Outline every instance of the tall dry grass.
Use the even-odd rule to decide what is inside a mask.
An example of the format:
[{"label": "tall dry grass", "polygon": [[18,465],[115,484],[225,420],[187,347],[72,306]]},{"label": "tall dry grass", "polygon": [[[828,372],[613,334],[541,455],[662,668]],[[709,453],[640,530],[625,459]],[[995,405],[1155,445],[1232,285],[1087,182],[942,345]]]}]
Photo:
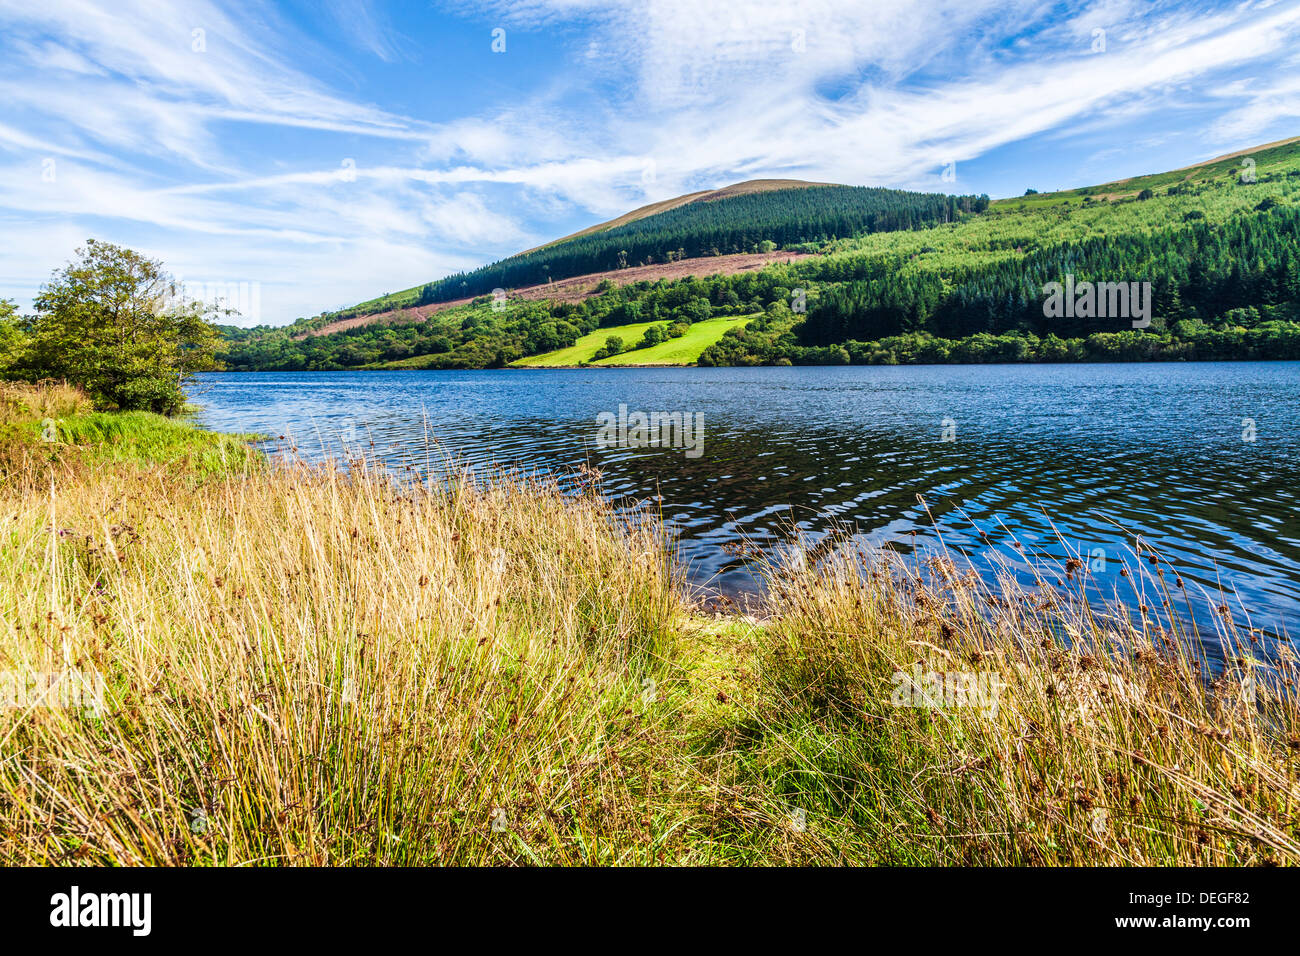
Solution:
[{"label": "tall dry grass", "polygon": [[565,498],[553,486],[504,479],[484,485],[467,477],[435,487],[398,481],[378,470],[292,467],[195,484],[144,471],[113,469],[48,481],[36,472],[0,487],[0,671],[25,674],[72,670],[106,675],[103,714],[43,705],[0,712],[0,862],[130,864],[611,862],[639,850],[645,838],[619,762],[618,742],[635,738],[646,686],[670,647],[680,606],[662,539],[651,524],[619,519],[596,497]]},{"label": "tall dry grass", "polygon": [[[992,587],[942,554],[923,565],[905,564],[890,552],[860,551],[849,545],[816,562],[801,558],[768,565],[774,612],[757,715],[762,737],[749,764],[781,800],[807,817],[807,838],[822,858],[869,863],[1037,865],[1232,865],[1300,862],[1300,716],[1297,712],[1295,656],[1287,643],[1266,656],[1260,634],[1234,623],[1226,605],[1217,609],[1218,626],[1200,635],[1154,612],[1178,591],[1148,560],[1131,562],[1124,574],[1145,577],[1152,605],[1124,610],[1098,601],[1095,590],[1082,587],[1086,566],[1077,559],[1025,586],[1008,573]],[[1207,645],[1223,652],[1217,670],[1202,651]]]},{"label": "tall dry grass", "polygon": [[[1097,602],[1078,559],[1028,586],[1009,574],[991,586],[940,553],[921,566],[849,543],[765,560],[767,617],[709,622],[689,612],[658,522],[618,513],[593,490],[569,494],[544,481],[462,475],[430,486],[358,461],[348,469],[292,462],[268,468],[241,444],[153,416],[104,419],[65,394],[24,397],[0,446],[0,612],[0,698],[0,768],[0,864],[426,864],[557,863],[1256,864],[1300,862],[1300,744],[1295,655],[1217,609],[1214,634],[1192,634],[1168,615],[1181,593],[1151,553],[1125,568],[1151,605],[1124,610]],[[103,675],[103,699],[62,700],[72,675]],[[61,413],[56,450],[34,445],[33,419]],[[1221,667],[1206,662],[1204,643],[1221,647]]]},{"label": "tall dry grass", "polygon": [[44,382],[36,384],[0,381],[0,426],[41,421],[48,418],[55,420],[90,413],[93,405],[88,395],[79,388],[60,382]]}]

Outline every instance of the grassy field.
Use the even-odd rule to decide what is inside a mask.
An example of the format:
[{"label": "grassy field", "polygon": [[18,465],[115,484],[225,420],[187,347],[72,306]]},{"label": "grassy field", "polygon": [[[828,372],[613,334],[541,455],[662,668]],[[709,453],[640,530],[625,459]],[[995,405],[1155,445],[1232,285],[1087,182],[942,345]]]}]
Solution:
[{"label": "grassy field", "polygon": [[705,349],[719,340],[729,328],[744,327],[754,316],[716,318],[692,324],[683,336],[646,349],[636,349],[594,362],[590,359],[610,336],[620,336],[628,347],[639,341],[650,326],[658,323],[642,323],[604,328],[583,336],[571,347],[518,360],[511,367],[524,368],[576,366],[584,361],[598,367],[651,365],[678,366],[694,364]]},{"label": "grassy field", "polygon": [[703,350],[718,341],[727,330],[734,328],[744,328],[755,316],[721,317],[691,324],[684,335],[649,348],[630,351],[593,363],[598,366],[655,365],[675,366],[696,364]]},{"label": "grassy field", "polygon": [[[919,569],[875,549],[795,550],[788,559],[752,555],[771,588],[763,617],[705,617],[690,604],[654,518],[615,512],[588,477],[583,493],[509,477],[420,485],[372,466],[276,466],[226,457],[224,469],[183,470],[127,428],[112,459],[6,450],[0,480],[0,651],[8,698],[0,713],[0,865],[792,864],[1300,864],[1300,736],[1293,655],[1261,668],[1248,630],[1221,615],[1229,669],[1212,680],[1197,657],[1198,636],[1086,604],[1078,561],[1033,588],[989,587],[941,555]],[[102,679],[100,694],[40,696],[39,674]],[[1169,588],[1146,553],[1128,567],[1159,595]],[[6,447],[35,441],[21,428],[3,434]]]},{"label": "grassy field", "polygon": [[521,368],[534,367],[567,367],[590,361],[595,352],[605,344],[607,337],[618,336],[623,339],[625,346],[633,344],[641,339],[647,329],[656,323],[647,322],[603,328],[580,337],[573,346],[547,353],[526,357],[512,363],[511,367]]}]

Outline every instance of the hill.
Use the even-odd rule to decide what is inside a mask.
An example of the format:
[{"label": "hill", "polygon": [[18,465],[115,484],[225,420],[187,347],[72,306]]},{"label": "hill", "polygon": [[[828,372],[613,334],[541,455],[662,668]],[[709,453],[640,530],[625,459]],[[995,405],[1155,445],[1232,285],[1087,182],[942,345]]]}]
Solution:
[{"label": "hill", "polygon": [[[582,302],[600,289],[615,288],[640,282],[672,281],[694,276],[734,275],[755,271],[776,263],[790,263],[808,257],[808,253],[780,250],[766,253],[742,253],[695,259],[682,259],[660,264],[633,267],[583,275],[548,283],[511,290],[506,297],[507,302],[526,300],[545,300],[553,302]],[[295,339],[330,334],[371,324],[388,324],[426,319],[438,312],[473,303],[471,298],[402,309],[398,308],[383,312],[336,318],[332,316],[323,325],[318,321],[293,334]]]},{"label": "hill", "polygon": [[[581,337],[573,346],[516,360],[511,367],[526,368],[561,367],[589,364],[600,367],[623,366],[674,366],[695,364],[702,352],[719,341],[726,332],[747,326],[754,316],[727,317],[705,319],[685,327],[680,335],[650,345],[636,347],[655,323],[648,323],[600,328]],[[595,357],[611,336],[621,339],[625,350],[603,358]]]},{"label": "hill", "polygon": [[335,313],[335,319],[459,300],[588,274],[703,257],[794,248],[801,244],[867,232],[911,228],[954,220],[963,212],[988,204],[987,197],[963,197],[786,180],[756,180],[660,202],[489,265],[374,299]]},{"label": "hill", "polygon": [[[524,259],[563,244],[602,232],[606,232],[696,202],[705,202],[738,196],[785,190],[793,190],[835,185],[787,179],[765,179],[748,181],[717,189],[699,191],[645,205],[613,219],[587,227],[576,232],[521,252],[496,265]],[[473,296],[468,293],[463,297],[435,299],[426,294],[427,283],[394,293],[390,293],[328,314],[333,323],[351,322],[350,328],[364,323],[352,320],[374,315],[386,316],[400,309],[427,308],[431,305],[444,306],[467,303]],[[675,248],[660,252],[665,265],[670,262],[669,252],[676,253]],[[512,294],[532,287],[527,285],[522,288],[510,288]],[[591,274],[599,274],[600,270],[594,270]],[[551,283],[556,276],[550,276]]]},{"label": "hill", "polygon": [[[557,362],[548,356],[617,326],[656,327],[665,339],[699,323],[749,317],[710,343],[691,335],[701,364],[1137,360],[1227,358],[1300,358],[1300,140],[1287,140],[1177,169],[1056,193],[1033,193],[996,201],[828,186],[760,189],[701,202],[694,193],[669,210],[642,210],[519,257],[507,269],[522,275],[542,261],[577,268],[582,257],[643,240],[657,248],[726,232],[748,248],[746,267],[714,272],[724,257],[683,258],[574,276],[519,288],[499,302],[487,294],[351,317],[324,316],[282,329],[228,330],[227,363],[235,369],[317,369],[402,366],[470,368]],[[1066,283],[1124,283],[1148,295],[1150,323],[1134,324],[1132,315],[1101,315],[1093,306],[1056,315],[1045,305],[1049,288]],[[841,196],[860,201],[847,212],[835,206]],[[691,358],[679,341],[675,360]]]},{"label": "hill", "polygon": [[832,184],[789,179],[762,179],[747,181],[718,189],[700,191],[642,206],[612,220],[597,224],[550,242],[519,253],[518,256],[526,256],[550,247],[595,233],[608,231],[691,203],[713,201],[737,196],[784,190],[811,188],[836,185]]}]

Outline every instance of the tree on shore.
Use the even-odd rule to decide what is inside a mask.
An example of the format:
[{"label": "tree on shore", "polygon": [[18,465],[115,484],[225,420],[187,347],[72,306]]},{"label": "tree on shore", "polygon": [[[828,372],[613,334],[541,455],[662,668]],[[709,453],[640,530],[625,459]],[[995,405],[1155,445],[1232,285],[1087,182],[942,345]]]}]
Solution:
[{"label": "tree on shore", "polygon": [[26,378],[61,378],[86,389],[99,404],[125,410],[144,410],[167,414],[179,412],[185,403],[184,385],[192,373],[219,368],[214,356],[220,336],[210,317],[227,312],[181,297],[179,285],[160,263],[119,245],[90,240],[68,265],[54,274],[35,299],[36,315],[30,323],[30,344],[21,364]]},{"label": "tree on shore", "polygon": [[7,372],[16,366],[27,348],[28,339],[15,305],[12,301],[0,298],[0,378],[8,377]]}]

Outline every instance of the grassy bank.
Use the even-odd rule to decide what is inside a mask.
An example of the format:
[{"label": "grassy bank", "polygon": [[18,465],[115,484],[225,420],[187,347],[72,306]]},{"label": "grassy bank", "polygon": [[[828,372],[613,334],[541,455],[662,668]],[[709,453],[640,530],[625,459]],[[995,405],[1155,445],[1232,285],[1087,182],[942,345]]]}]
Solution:
[{"label": "grassy bank", "polygon": [[[1120,622],[1054,588],[990,592],[943,561],[913,572],[873,551],[766,563],[772,592],[766,619],[704,617],[689,606],[656,523],[615,513],[594,489],[573,496],[539,481],[458,479],[430,487],[371,468],[261,467],[254,458],[204,470],[169,444],[133,443],[134,427],[52,462],[25,423],[11,422],[0,492],[0,671],[27,675],[71,671],[104,675],[103,706],[56,707],[36,701],[0,711],[0,863],[205,864],[1115,863],[1255,864],[1300,862],[1300,732],[1289,656],[1271,680],[1244,684],[1253,644],[1224,616],[1224,639],[1241,644],[1222,678],[1206,680],[1184,634]],[[995,697],[937,691],[926,674],[969,674],[977,691],[997,679]],[[216,439],[190,432],[199,449]]]},{"label": "grassy bank", "polygon": [[[694,365],[705,350],[719,341],[726,332],[732,329],[743,329],[754,316],[713,318],[691,324],[684,335],[646,348],[632,348],[651,326],[662,323],[642,323],[602,328],[583,336],[571,347],[520,359],[510,366],[517,368],[570,367],[585,363],[600,367],[615,366]],[[594,355],[611,335],[621,337],[629,351],[592,362]]]},{"label": "grassy bank", "polygon": [[204,431],[187,422],[147,412],[95,412],[89,399],[79,389],[59,384],[32,385],[0,382],[0,470],[18,473],[38,464],[53,465],[62,470],[118,464],[181,472],[192,475],[214,475],[257,467],[262,457],[247,444],[253,436],[227,435]]},{"label": "grassy bank", "polygon": [[[1126,573],[1145,582],[1151,603],[1124,615],[1089,603],[1080,588],[1084,567],[1077,559],[1030,590],[1007,578],[992,590],[942,555],[915,569],[884,553],[840,552],[809,568],[771,572],[775,617],[766,637],[764,764],[755,760],[765,780],[818,821],[824,842],[852,859],[884,863],[1038,865],[1234,865],[1300,861],[1296,773],[1300,765],[1300,732],[1295,699],[1296,658],[1286,648],[1276,671],[1263,667],[1257,634],[1235,624],[1224,605],[1217,633],[1198,636],[1158,623],[1152,606],[1183,601],[1174,579],[1148,551],[1128,564]],[[1204,641],[1222,647],[1228,665],[1214,677],[1201,649]]]}]

